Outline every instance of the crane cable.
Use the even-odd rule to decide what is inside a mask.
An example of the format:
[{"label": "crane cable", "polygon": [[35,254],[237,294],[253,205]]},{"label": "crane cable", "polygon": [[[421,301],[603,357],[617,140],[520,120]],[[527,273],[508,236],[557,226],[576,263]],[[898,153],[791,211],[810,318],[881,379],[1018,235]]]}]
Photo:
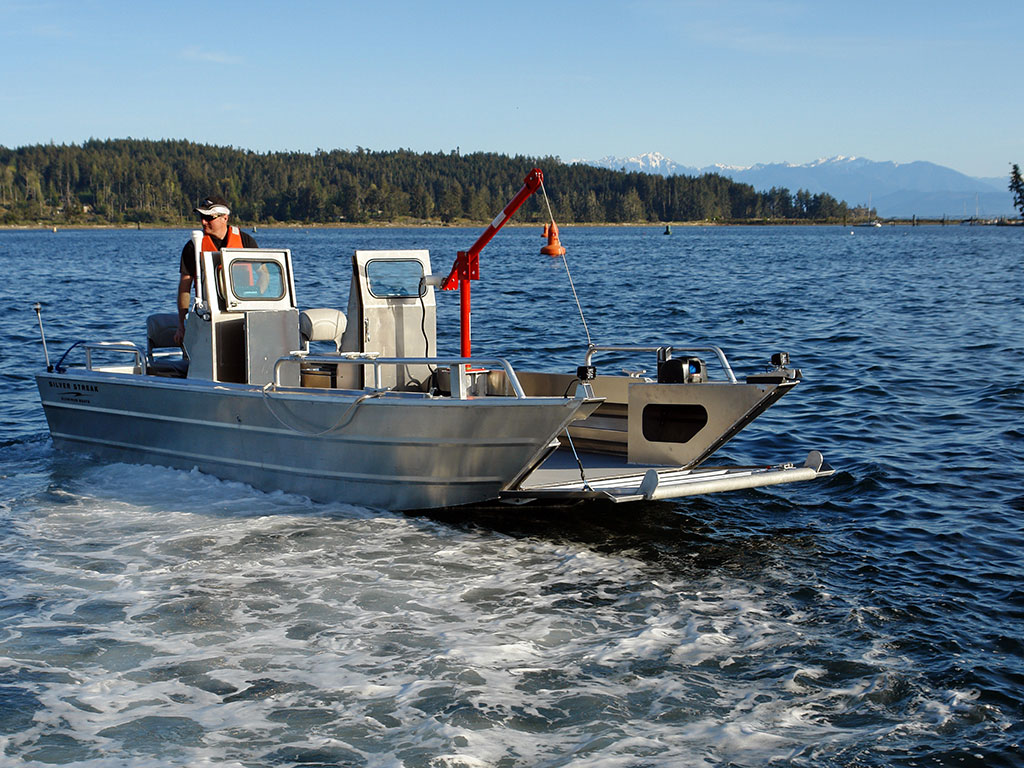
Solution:
[{"label": "crane cable", "polygon": [[[560,256],[566,271],[567,276],[583,325],[587,337],[588,349],[592,346],[588,325],[577,294],[565,254],[565,250],[563,248]],[[574,444],[567,424],[565,430],[565,435],[579,470],[582,488],[587,491],[594,492],[585,475],[585,471],[582,462]],[[540,186],[552,226],[555,224],[551,206],[542,180]]]},{"label": "crane cable", "polygon": [[[569,282],[583,325],[587,338],[588,348],[592,345],[590,333],[574,284],[564,251],[561,256],[567,275]],[[543,181],[541,181],[540,187],[542,192],[551,222],[554,224],[554,219],[550,204]]]}]

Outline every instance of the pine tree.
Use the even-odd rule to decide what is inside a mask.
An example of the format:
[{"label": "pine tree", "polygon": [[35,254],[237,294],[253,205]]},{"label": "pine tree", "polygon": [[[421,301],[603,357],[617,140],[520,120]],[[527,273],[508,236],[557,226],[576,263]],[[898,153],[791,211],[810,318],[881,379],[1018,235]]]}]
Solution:
[{"label": "pine tree", "polygon": [[1024,179],[1022,179],[1020,168],[1018,164],[1013,163],[1010,176],[1009,189],[1013,194],[1013,205],[1020,212],[1022,217],[1024,217]]}]

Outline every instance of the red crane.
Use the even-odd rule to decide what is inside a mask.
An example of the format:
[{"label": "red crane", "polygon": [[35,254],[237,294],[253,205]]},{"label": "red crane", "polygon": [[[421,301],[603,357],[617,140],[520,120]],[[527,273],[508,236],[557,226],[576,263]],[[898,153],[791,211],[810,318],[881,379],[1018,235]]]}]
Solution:
[{"label": "red crane", "polygon": [[470,282],[479,279],[479,254],[486,245],[523,204],[543,183],[543,172],[535,167],[528,174],[521,189],[495,218],[468,251],[459,251],[455,262],[451,271],[440,287],[444,290],[453,290],[459,286],[460,292],[461,342],[461,357],[471,357],[470,297],[471,293]]}]

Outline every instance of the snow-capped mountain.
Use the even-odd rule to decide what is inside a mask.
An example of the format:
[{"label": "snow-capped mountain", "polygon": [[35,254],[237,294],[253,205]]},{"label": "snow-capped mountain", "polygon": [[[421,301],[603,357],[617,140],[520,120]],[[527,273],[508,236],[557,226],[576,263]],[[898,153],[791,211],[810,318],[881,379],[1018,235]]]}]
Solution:
[{"label": "snow-capped mountain", "polygon": [[835,156],[802,164],[784,163],[759,164],[743,167],[717,164],[701,168],[681,165],[659,153],[647,153],[631,158],[605,157],[598,161],[576,160],[572,161],[605,168],[665,175],[698,175],[716,173],[753,186],[759,190],[784,187],[793,192],[802,189],[815,193],[826,193],[851,205],[872,205],[882,217],[917,217],[1015,216],[1006,180],[970,177],[947,167],[924,161],[906,163],[878,162],[862,157]]},{"label": "snow-capped mountain", "polygon": [[657,152],[652,152],[629,158],[619,158],[612,156],[607,156],[597,161],[579,160],[572,160],[571,163],[578,163],[615,170],[636,171],[667,176],[672,175],[691,175],[701,173],[697,169],[680,165]]}]

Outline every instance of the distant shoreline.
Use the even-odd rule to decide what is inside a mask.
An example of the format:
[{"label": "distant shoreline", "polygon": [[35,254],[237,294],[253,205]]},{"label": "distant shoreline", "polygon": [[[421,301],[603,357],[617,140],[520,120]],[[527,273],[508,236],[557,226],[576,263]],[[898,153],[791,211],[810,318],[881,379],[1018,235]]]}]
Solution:
[{"label": "distant shoreline", "polygon": [[[675,227],[718,227],[725,226],[748,227],[758,226],[771,227],[785,226],[800,227],[828,226],[835,227],[863,228],[870,226],[863,222],[848,223],[827,221],[785,220],[739,220],[725,221],[582,223],[558,224],[562,230],[576,227],[605,228],[642,228],[661,229]],[[488,222],[460,221],[451,223],[429,222],[375,222],[357,223],[339,222],[296,222],[254,223],[232,221],[244,230],[275,229],[283,230],[318,229],[472,229],[485,227]],[[0,231],[95,230],[135,230],[139,231],[188,230],[196,228],[188,224],[92,223],[40,223],[29,224],[0,224]],[[963,219],[919,218],[882,220],[881,226],[1024,226],[1024,219]],[[544,222],[510,222],[504,226],[511,228],[543,227]]]}]

